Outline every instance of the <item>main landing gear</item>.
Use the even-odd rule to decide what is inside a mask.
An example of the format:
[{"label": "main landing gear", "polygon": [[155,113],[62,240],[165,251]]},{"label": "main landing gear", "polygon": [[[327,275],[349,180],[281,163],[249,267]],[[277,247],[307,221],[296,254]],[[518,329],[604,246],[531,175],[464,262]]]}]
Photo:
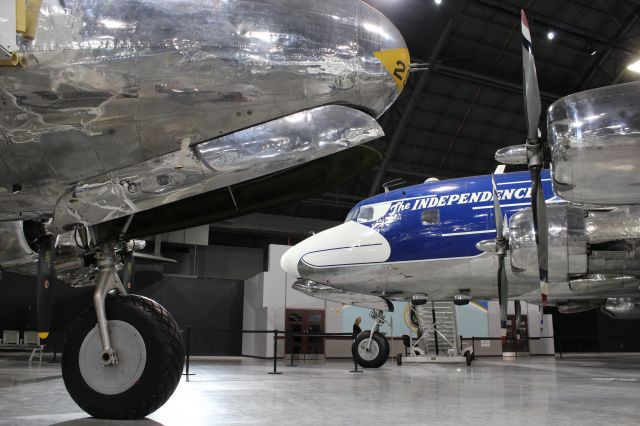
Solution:
[{"label": "main landing gear", "polygon": [[184,360],[184,348],[178,325],[168,311],[152,300],[138,295],[128,295],[116,272],[117,248],[115,243],[102,244],[95,254],[97,266],[99,270],[93,299],[94,306],[85,311],[73,324],[64,347],[62,366],[63,380],[70,395],[81,408],[94,417],[112,419],[132,419],[144,417],[163,405],[177,387],[182,372]]},{"label": "main landing gear", "polygon": [[390,351],[390,346],[386,338],[377,332],[381,325],[386,323],[383,312],[376,310],[372,310],[371,316],[375,323],[371,331],[367,330],[360,333],[356,338],[352,344],[352,355],[355,361],[361,366],[365,368],[377,368],[381,366],[388,360]]}]

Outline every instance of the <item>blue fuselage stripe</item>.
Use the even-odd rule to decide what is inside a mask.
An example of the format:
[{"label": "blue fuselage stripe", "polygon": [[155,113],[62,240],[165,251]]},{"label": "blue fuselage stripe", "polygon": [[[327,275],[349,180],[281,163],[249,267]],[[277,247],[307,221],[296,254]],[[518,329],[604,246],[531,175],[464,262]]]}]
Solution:
[{"label": "blue fuselage stripe", "polygon": [[[379,195],[363,201],[354,207],[356,212],[362,207],[374,204],[388,203],[388,211],[373,222],[358,222],[375,230],[387,239],[392,251],[386,262],[396,262],[471,257],[481,253],[475,246],[479,241],[494,238],[495,222],[491,194],[492,184],[490,175],[486,175],[422,184],[400,189]],[[530,202],[530,176],[528,171],[495,175],[503,215],[509,218],[515,213],[527,207]],[[543,187],[547,201],[554,197],[549,173],[546,169],[543,173]],[[438,209],[438,222],[434,223],[434,214],[425,212]],[[551,202],[561,201],[554,198]]]}]

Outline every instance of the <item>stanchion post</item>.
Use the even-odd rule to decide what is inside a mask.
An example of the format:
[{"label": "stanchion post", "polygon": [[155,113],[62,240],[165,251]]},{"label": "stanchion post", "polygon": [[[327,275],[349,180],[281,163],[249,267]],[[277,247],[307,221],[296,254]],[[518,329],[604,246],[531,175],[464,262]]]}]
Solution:
[{"label": "stanchion post", "polygon": [[362,370],[358,370],[358,364],[354,357],[353,359],[354,363],[354,370],[351,370],[348,372],[353,373],[363,373],[363,371]]},{"label": "stanchion post", "polygon": [[358,370],[358,365],[356,360],[354,356],[353,358],[354,366],[354,370],[351,370],[348,372],[353,373],[363,373],[363,371],[362,370]]},{"label": "stanchion post", "polygon": [[57,361],[57,342],[58,338],[57,333],[55,330],[53,330],[52,335],[54,336],[53,341],[53,359],[49,362],[52,363],[56,363]]},{"label": "stanchion post", "polygon": [[560,336],[558,336],[558,341],[559,347],[560,357],[561,361],[563,359],[562,342],[562,337]]},{"label": "stanchion post", "polygon": [[475,336],[472,336],[472,360],[475,360]]},{"label": "stanchion post", "polygon": [[190,362],[190,344],[191,326],[189,325],[187,326],[186,347],[186,357],[187,355],[186,362],[186,375],[189,376]]},{"label": "stanchion post", "polygon": [[182,375],[186,375],[186,380],[189,381],[189,376],[194,375],[196,375],[194,373],[190,373],[190,360],[191,338],[191,327],[189,324],[186,329],[186,372]]},{"label": "stanchion post", "polygon": [[[290,367],[295,367],[298,365],[294,365],[293,360],[293,337],[291,332],[288,332],[287,335],[287,340],[288,340],[291,353],[290,354]],[[285,353],[286,355],[286,351],[285,349]]]},{"label": "stanchion post", "polygon": [[273,359],[273,371],[268,373],[269,374],[282,374],[282,372],[278,372],[277,369],[277,347],[278,329],[274,330],[274,334]]}]

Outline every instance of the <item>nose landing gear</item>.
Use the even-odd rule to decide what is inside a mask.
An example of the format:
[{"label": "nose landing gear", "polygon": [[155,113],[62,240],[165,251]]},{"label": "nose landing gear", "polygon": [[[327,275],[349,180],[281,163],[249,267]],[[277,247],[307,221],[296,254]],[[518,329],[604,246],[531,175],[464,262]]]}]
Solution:
[{"label": "nose landing gear", "polygon": [[386,323],[383,312],[376,310],[372,310],[371,316],[375,323],[371,331],[367,330],[360,333],[356,338],[352,344],[352,355],[355,361],[361,366],[365,368],[377,368],[381,366],[388,360],[390,351],[390,346],[386,338],[377,332],[381,325]]}]

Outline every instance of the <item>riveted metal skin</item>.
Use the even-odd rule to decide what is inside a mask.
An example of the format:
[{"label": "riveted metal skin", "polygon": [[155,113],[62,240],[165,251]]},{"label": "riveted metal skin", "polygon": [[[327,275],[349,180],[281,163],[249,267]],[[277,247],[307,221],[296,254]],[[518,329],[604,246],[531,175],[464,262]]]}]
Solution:
[{"label": "riveted metal skin", "polygon": [[[388,68],[392,60],[408,61],[406,45],[397,29],[380,13],[359,0],[330,0],[319,2],[299,2],[288,0],[130,0],[43,0],[34,41],[19,46],[30,65],[26,68],[0,68],[0,189],[0,220],[21,220],[51,216],[59,199],[87,181],[179,151],[186,139],[192,146],[287,116],[329,104],[352,106],[374,117],[381,115],[399,95],[408,72]],[[17,195],[10,192],[15,183],[23,188]]]}]

